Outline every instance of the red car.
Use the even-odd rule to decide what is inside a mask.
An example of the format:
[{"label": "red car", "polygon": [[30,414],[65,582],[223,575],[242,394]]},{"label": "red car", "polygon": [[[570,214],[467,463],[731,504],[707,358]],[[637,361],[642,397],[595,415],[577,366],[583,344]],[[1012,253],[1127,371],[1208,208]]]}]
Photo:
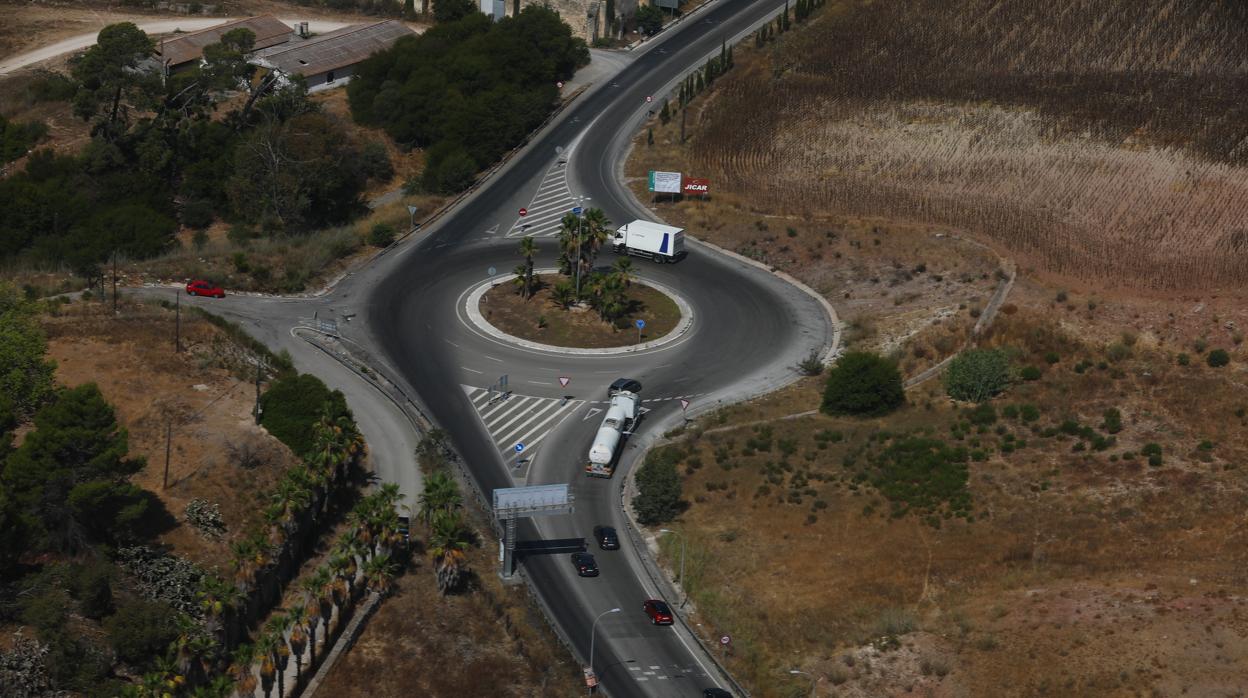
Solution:
[{"label": "red car", "polygon": [[186,285],[186,291],[188,295],[197,296],[207,296],[217,298],[225,298],[225,293],[223,289],[208,282],[203,280],[193,280]]},{"label": "red car", "polygon": [[661,600],[652,599],[644,602],[643,609],[649,617],[653,625],[673,625],[673,616],[671,611],[667,604]]}]

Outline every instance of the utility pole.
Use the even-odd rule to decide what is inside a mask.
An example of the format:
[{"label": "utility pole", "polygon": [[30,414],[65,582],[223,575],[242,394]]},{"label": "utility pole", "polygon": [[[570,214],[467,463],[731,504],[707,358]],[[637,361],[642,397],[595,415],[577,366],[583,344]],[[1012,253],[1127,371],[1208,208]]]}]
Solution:
[{"label": "utility pole", "polygon": [[114,248],[112,255],[112,280],[113,302],[113,311],[115,315],[117,312],[117,305],[118,303],[117,290],[116,251]]},{"label": "utility pole", "polygon": [[576,294],[577,302],[580,303],[580,279],[581,275],[580,271],[581,267],[582,223],[585,211],[584,202],[591,199],[584,195],[578,195],[578,207],[579,211],[578,215],[577,236],[576,273]]},{"label": "utility pole", "polygon": [[175,353],[180,353],[181,349],[180,344],[180,291],[175,291]]},{"label": "utility pole", "polygon": [[162,490],[168,489],[168,482],[171,453],[171,444],[172,416],[167,419],[166,442],[166,449]]},{"label": "utility pole", "polygon": [[256,363],[255,386],[255,405],[253,411],[255,424],[260,425],[261,410],[260,405],[262,370],[262,359],[257,355]]}]

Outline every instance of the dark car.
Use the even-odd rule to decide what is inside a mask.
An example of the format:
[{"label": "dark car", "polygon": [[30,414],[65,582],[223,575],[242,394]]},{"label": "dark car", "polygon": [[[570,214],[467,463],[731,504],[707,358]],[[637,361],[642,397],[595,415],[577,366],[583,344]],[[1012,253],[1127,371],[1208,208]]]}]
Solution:
[{"label": "dark car", "polygon": [[613,527],[605,526],[596,526],[593,530],[594,538],[601,550],[617,550],[620,546],[618,537],[616,531]]},{"label": "dark car", "polygon": [[599,570],[592,554],[581,552],[571,554],[571,559],[574,566],[577,570],[578,575],[582,577],[595,577],[599,575]]},{"label": "dark car", "polygon": [[716,687],[703,689],[703,698],[732,698],[732,694],[726,690]]},{"label": "dark car", "polygon": [[410,544],[410,519],[406,516],[400,516],[398,519],[398,524],[397,531],[401,538],[401,543],[405,550]]},{"label": "dark car", "polygon": [[635,394],[640,392],[642,388],[640,382],[629,378],[620,378],[615,381],[609,386],[608,397],[612,397],[617,393],[623,391],[627,391]]},{"label": "dark car", "polygon": [[225,293],[223,289],[204,280],[193,280],[187,284],[185,290],[188,295],[197,296],[207,296],[217,298],[225,298]]},{"label": "dark car", "polygon": [[673,616],[671,610],[667,604],[662,600],[650,599],[643,602],[643,609],[649,617],[653,625],[673,625]]}]

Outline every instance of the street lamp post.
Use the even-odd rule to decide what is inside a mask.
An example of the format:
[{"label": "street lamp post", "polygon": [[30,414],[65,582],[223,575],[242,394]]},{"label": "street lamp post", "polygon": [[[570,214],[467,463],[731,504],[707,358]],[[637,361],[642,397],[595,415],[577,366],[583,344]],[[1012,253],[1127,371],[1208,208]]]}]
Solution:
[{"label": "street lamp post", "polygon": [[805,675],[811,679],[811,697],[814,698],[816,693],[816,689],[818,678],[812,674],[804,671],[794,669],[790,669],[788,674],[795,675]]},{"label": "street lamp post", "polygon": [[659,533],[667,533],[675,535],[679,538],[681,545],[681,554],[679,578],[683,596],[681,606],[683,607],[687,601],[688,595],[685,573],[685,554],[686,550],[685,543],[685,537],[678,532],[670,529],[660,529]]},{"label": "street lamp post", "polygon": [[585,211],[584,202],[593,199],[584,195],[578,195],[578,207],[579,213],[578,212],[576,267],[576,297],[578,304],[580,300],[580,282],[582,231],[582,222]]},{"label": "street lamp post", "polygon": [[[598,621],[604,616],[608,614],[617,613],[621,611],[621,609],[617,607],[603,612],[598,615],[591,626],[591,651],[589,657],[589,668],[592,673],[593,669],[593,665],[596,634],[596,626]],[[589,690],[592,695],[593,690],[593,686],[590,686]]]}]

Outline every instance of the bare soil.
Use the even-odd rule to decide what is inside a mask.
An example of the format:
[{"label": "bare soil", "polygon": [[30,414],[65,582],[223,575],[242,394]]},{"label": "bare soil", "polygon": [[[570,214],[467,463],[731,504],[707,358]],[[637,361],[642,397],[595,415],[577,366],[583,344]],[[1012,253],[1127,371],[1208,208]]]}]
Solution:
[{"label": "bare soil", "polygon": [[[551,301],[551,288],[562,278],[557,275],[535,276],[535,282],[540,284],[539,289],[526,301],[511,283],[498,284],[485,293],[480,302],[480,308],[487,321],[503,332],[524,339],[556,346],[587,348],[600,348],[626,346],[663,337],[676,327],[682,317],[679,308],[669,296],[635,279],[627,292],[630,312],[613,323],[601,320],[592,308],[575,306],[564,310]],[[638,319],[644,321],[645,326],[639,334],[635,324]]]},{"label": "bare soil", "polygon": [[[49,339],[49,357],[57,362],[56,381],[71,386],[93,381],[116,410],[119,423],[128,430],[130,454],[145,458],[147,466],[131,480],[156,495],[179,524],[158,539],[172,548],[174,553],[210,568],[224,565],[229,559],[228,543],[245,535],[249,526],[260,522],[260,493],[267,491],[296,459],[286,446],[253,423],[254,383],[239,373],[248,353],[211,324],[184,312],[182,320],[183,353],[173,353],[174,313],[155,306],[124,303],[115,317],[108,303],[78,301],[43,319]],[[185,506],[196,497],[218,504],[228,530],[218,541],[206,538],[183,521]],[[164,473],[167,434],[171,434],[167,488]],[[254,461],[250,468],[240,464],[245,455]]]}]

